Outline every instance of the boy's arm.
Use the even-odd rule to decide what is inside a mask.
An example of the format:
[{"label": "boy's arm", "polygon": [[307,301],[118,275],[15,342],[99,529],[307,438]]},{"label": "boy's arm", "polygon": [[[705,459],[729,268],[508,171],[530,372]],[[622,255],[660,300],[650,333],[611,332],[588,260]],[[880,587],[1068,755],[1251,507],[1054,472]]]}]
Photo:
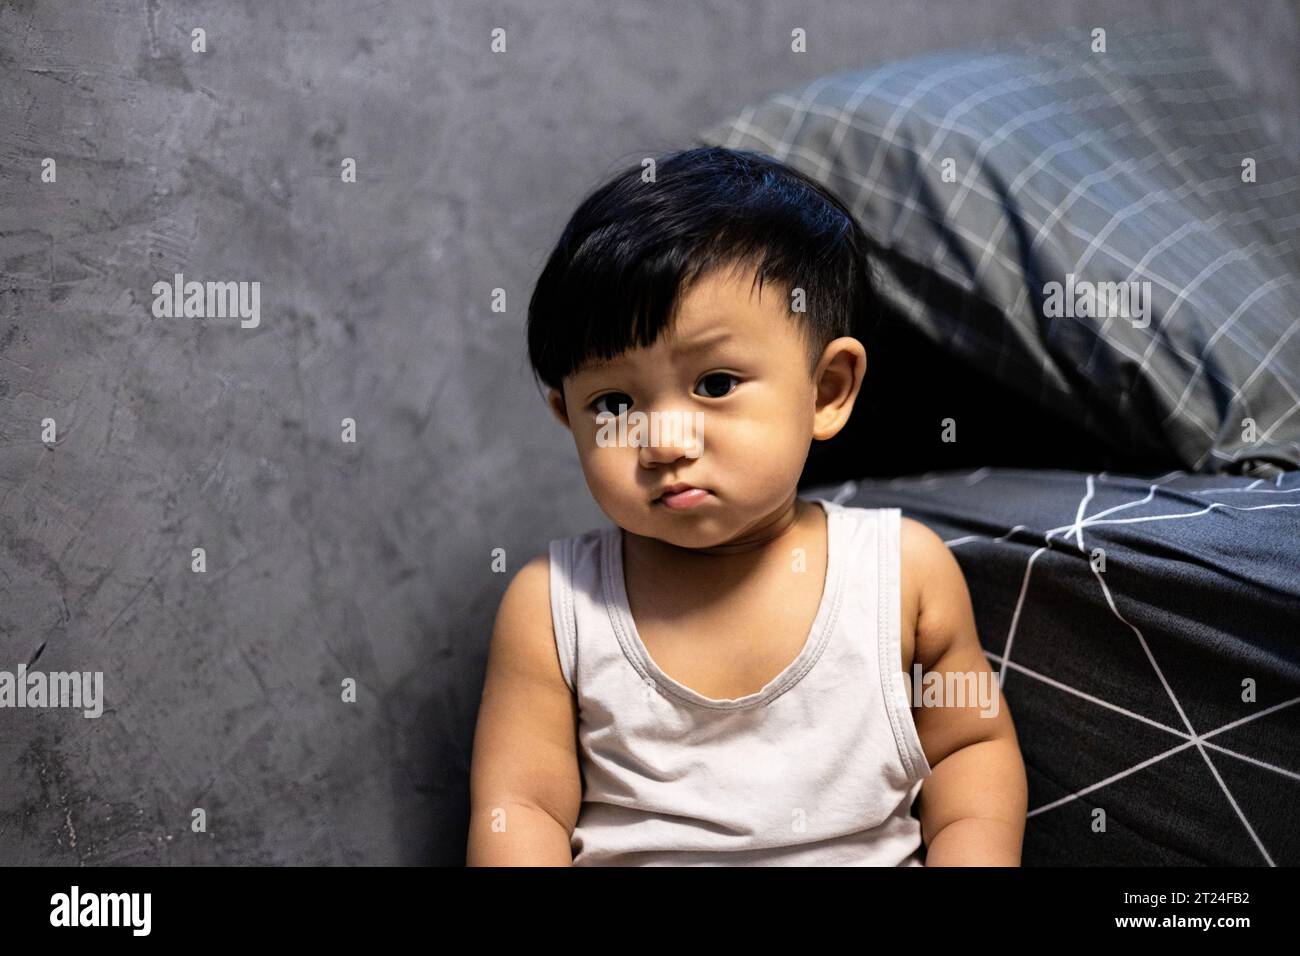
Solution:
[{"label": "boy's arm", "polygon": [[[922,681],[930,671],[943,678],[942,707],[922,706],[913,710],[917,731],[933,773],[922,784],[919,805],[927,866],[1019,866],[1027,808],[1027,781],[1013,722],[998,680],[990,668],[978,638],[969,593],[960,567],[943,541],[924,524],[904,518],[902,552],[909,571],[921,583],[913,662],[920,662]],[[960,676],[966,699],[950,699],[947,689],[956,686],[946,675],[954,672]]]},{"label": "boy's arm", "polygon": [[581,779],[576,748],[577,706],[560,670],[551,621],[548,555],[541,555],[521,568],[506,590],[496,617],[474,740],[470,788],[471,811],[466,863],[471,866],[516,865],[572,865],[570,838],[576,823],[581,800]]}]

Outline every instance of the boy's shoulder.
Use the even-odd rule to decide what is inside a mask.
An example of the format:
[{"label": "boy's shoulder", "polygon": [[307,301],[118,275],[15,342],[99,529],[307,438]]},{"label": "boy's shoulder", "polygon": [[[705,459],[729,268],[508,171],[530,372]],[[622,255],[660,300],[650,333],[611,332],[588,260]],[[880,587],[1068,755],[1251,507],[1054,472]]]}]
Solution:
[{"label": "boy's shoulder", "polygon": [[511,578],[499,602],[498,616],[507,615],[523,620],[537,616],[536,612],[544,607],[549,608],[550,598],[550,562],[548,553],[544,552],[534,556],[522,565]]},{"label": "boy's shoulder", "polygon": [[900,550],[904,556],[923,563],[940,559],[940,555],[951,557],[951,553],[947,546],[935,531],[919,520],[903,515],[900,519]]},{"label": "boy's shoulder", "polygon": [[[900,559],[904,616],[914,627],[914,649],[918,658],[933,661],[942,653],[950,636],[958,632],[972,612],[969,590],[961,568],[950,548],[935,531],[920,521],[903,516],[900,527]],[[905,656],[911,658],[911,650],[905,647]]]},{"label": "boy's shoulder", "polygon": [[901,648],[904,667],[910,672],[915,656],[917,632],[919,626],[923,596],[923,589],[932,576],[932,570],[937,560],[936,546],[947,553],[947,548],[935,532],[920,521],[903,515],[900,519],[900,605],[902,620]]},{"label": "boy's shoulder", "polygon": [[945,599],[950,599],[958,588],[964,590],[965,584],[960,567],[947,544],[935,531],[921,521],[904,516],[900,520],[900,561],[904,577],[911,579],[921,600],[929,599],[938,603],[945,603]]}]

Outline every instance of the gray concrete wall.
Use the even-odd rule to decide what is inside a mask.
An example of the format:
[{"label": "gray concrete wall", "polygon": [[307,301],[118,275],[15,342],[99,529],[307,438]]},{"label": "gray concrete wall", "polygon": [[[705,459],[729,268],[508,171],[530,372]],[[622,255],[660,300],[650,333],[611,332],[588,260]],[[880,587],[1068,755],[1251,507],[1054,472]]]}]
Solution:
[{"label": "gray concrete wall", "polygon": [[[505,548],[510,573],[554,538],[600,523],[565,433],[549,419],[527,372],[521,333],[532,281],[576,201],[622,163],[673,147],[760,95],[822,74],[1024,30],[1113,23],[1134,11],[1128,0],[781,3],[464,2],[315,0],[27,2],[0,5],[0,669],[103,671],[104,715],[94,720],[65,709],[0,711],[0,863],[463,863],[471,743],[492,616],[510,575],[491,572],[491,549]],[[1294,2],[1152,2],[1150,19],[1203,33],[1227,73],[1250,94],[1278,137],[1300,148],[1300,19]],[[189,279],[261,282],[261,325],[242,329],[235,319],[154,318],[152,284],[179,272]],[[792,27],[808,30],[809,54],[788,52]],[[507,29],[507,54],[488,51],[494,26]],[[341,182],[342,158],[356,158],[357,183]],[[341,441],[342,418],[357,420],[357,442]],[[192,548],[206,549],[206,572],[191,571]],[[193,28],[206,30],[207,52],[191,51]],[[56,160],[57,181],[41,182],[43,158]],[[356,680],[357,702],[342,703],[340,684]],[[193,809],[206,811],[207,832],[191,831]],[[493,288],[506,290],[506,312],[491,310]],[[44,418],[55,420],[56,443],[41,441]]]}]

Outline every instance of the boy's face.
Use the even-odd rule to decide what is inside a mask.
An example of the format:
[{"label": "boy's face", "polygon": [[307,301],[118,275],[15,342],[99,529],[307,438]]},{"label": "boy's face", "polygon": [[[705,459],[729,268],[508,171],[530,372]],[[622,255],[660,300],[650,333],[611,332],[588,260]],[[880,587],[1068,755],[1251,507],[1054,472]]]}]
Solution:
[{"label": "boy's face", "polygon": [[[807,347],[799,317],[790,314],[785,291],[770,283],[751,292],[752,271],[731,269],[703,276],[682,299],[676,321],[651,347],[630,350],[611,360],[594,362],[565,378],[562,392],[550,391],[550,407],[572,432],[588,488],[605,515],[626,531],[686,548],[709,548],[744,540],[747,533],[764,527],[791,507],[812,440],[831,438],[849,418],[866,367],[865,350],[855,338],[838,338],[827,346],[810,376]],[[667,486],[686,484],[702,490],[663,498]],[[659,417],[657,443],[652,443],[654,418]],[[626,421],[608,420],[621,409]],[[639,440],[635,426],[639,418],[643,427]]]}]

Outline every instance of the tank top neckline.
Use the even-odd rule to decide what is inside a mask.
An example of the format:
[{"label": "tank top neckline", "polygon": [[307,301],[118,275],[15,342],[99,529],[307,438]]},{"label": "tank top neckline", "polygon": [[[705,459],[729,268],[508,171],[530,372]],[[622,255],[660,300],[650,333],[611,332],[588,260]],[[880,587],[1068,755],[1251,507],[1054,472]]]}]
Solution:
[{"label": "tank top neckline", "polygon": [[841,604],[845,562],[842,506],[823,498],[813,497],[804,500],[820,503],[826,516],[827,542],[827,560],[821,600],[809,633],[799,654],[777,675],[759,690],[741,697],[717,699],[706,696],[675,680],[655,664],[637,630],[627,594],[622,551],[623,529],[617,526],[607,527],[602,549],[601,572],[603,590],[615,634],[628,660],[644,680],[652,681],[668,696],[706,708],[725,710],[740,710],[765,705],[792,687],[807,674],[820,657],[836,624]]}]

